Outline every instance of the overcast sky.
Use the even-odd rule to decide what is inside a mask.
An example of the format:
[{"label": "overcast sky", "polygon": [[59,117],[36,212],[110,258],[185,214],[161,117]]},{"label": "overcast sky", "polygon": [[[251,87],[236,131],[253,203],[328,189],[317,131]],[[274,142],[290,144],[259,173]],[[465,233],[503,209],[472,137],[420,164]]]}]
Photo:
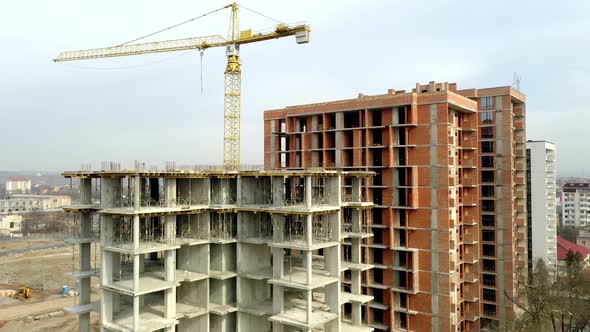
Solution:
[{"label": "overcast sky", "polygon": [[[520,88],[527,96],[527,138],[557,143],[559,175],[590,175],[590,154],[588,150],[589,105],[590,1],[392,1],[307,1],[273,1],[251,0],[240,4],[284,22],[306,21],[312,25],[311,44],[299,45],[291,38],[243,46],[241,52],[243,65],[242,108],[242,163],[259,163],[263,161],[263,110],[298,104],[355,97],[358,93],[379,94],[390,88],[409,90],[418,82],[439,81],[457,82],[459,88],[479,88],[512,84],[514,72],[522,77]],[[0,13],[0,170],[38,170],[59,171],[79,168],[82,161],[98,168],[101,160],[114,160],[130,166],[136,159],[151,164],[174,160],[178,163],[222,164],[222,142],[224,49],[213,49],[205,51],[202,68],[198,51],[55,64],[50,60],[62,51],[116,45],[224,6],[228,1],[194,1],[110,0],[94,1],[64,0],[42,1],[3,1]],[[154,40],[227,33],[229,14],[226,10],[149,39]],[[272,27],[271,21],[242,10],[242,28],[262,29]],[[203,91],[201,95],[201,72],[203,76]]]}]

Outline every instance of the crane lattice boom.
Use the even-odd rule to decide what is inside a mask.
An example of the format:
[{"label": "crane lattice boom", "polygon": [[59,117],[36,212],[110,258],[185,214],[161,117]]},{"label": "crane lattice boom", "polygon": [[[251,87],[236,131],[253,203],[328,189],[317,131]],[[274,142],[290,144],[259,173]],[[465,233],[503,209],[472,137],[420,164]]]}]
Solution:
[{"label": "crane lattice boom", "polygon": [[240,127],[241,105],[241,69],[239,51],[240,45],[281,38],[295,35],[297,44],[309,43],[310,25],[302,24],[291,26],[280,22],[272,32],[256,33],[251,30],[240,31],[239,20],[239,5],[233,3],[223,8],[231,8],[230,24],[227,39],[219,35],[215,35],[153,42],[121,45],[110,47],[64,52],[60,53],[53,61],[58,62],[138,55],[154,53],[171,52],[187,50],[202,50],[215,47],[226,47],[227,65],[225,71],[224,104],[224,140],[223,149],[224,167],[229,170],[238,170],[240,163]]}]

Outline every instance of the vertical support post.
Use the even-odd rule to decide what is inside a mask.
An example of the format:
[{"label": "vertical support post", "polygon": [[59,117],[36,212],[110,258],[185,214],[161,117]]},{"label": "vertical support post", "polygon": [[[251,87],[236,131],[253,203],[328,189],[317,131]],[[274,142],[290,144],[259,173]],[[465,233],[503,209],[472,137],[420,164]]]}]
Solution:
[{"label": "vertical support post", "polygon": [[312,186],[312,177],[310,176],[306,176],[305,179],[305,184],[304,188],[305,192],[305,205],[308,209],[312,207],[312,195],[313,191]]},{"label": "vertical support post", "polygon": [[[90,242],[81,242],[79,245],[79,271],[90,271],[91,255],[91,245],[93,240],[91,234],[91,212],[84,212],[81,214],[80,231],[80,239],[90,239]],[[91,178],[80,178],[80,203],[83,205],[88,205],[92,204],[92,200],[91,196],[92,192],[92,182]],[[91,282],[90,276],[79,279],[80,297],[79,305],[86,305],[91,303],[91,298],[90,294]],[[81,332],[90,332],[90,313],[79,314],[79,328]]]}]

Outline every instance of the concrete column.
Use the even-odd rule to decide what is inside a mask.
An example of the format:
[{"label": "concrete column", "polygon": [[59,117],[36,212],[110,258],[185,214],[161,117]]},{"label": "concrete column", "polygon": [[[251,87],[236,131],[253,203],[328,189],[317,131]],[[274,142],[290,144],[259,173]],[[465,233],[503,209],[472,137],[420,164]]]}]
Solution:
[{"label": "concrete column", "polygon": [[[166,319],[175,319],[176,315],[176,286],[166,290],[165,293],[165,310],[164,314]],[[165,252],[165,267],[166,281],[171,282],[175,282],[176,266],[176,250],[169,250]]]},{"label": "concrete column", "polygon": [[353,176],[351,186],[352,184],[352,193],[353,201],[357,201],[358,202],[362,201],[362,197],[361,195],[362,191],[361,187],[362,179],[358,177],[354,177]]},{"label": "concrete column", "polygon": [[166,206],[171,207],[175,207],[176,205],[176,179],[171,179],[167,178],[164,183],[165,187],[164,189],[165,191]]},{"label": "concrete column", "polygon": [[305,179],[305,184],[304,188],[305,192],[305,204],[307,208],[311,208],[312,204],[312,191],[313,193],[312,184],[312,177],[310,176],[306,176]]},{"label": "concrete column", "polygon": [[140,326],[139,313],[140,304],[139,301],[139,296],[134,296],[133,299],[133,327],[134,331],[139,331]]},{"label": "concrete column", "polygon": [[138,176],[136,176],[134,182],[134,199],[133,206],[135,211],[139,210],[141,206],[141,178]]},{"label": "concrete column", "polygon": [[272,196],[273,202],[275,206],[280,206],[284,205],[285,196],[284,193],[284,178],[282,177],[272,177],[272,185],[271,183],[272,191]]},{"label": "concrete column", "polygon": [[111,291],[101,290],[101,311],[100,309],[101,322],[106,323],[106,322],[110,322],[112,321],[113,313],[113,299]]},{"label": "concrete column", "polygon": [[236,188],[236,204],[237,206],[241,206],[242,204],[242,195],[243,187],[242,189],[243,183],[242,178],[238,176],[236,180],[237,181]]},{"label": "concrete column", "polygon": [[362,317],[361,312],[362,314],[361,305],[361,304],[357,302],[353,302],[352,305],[351,311],[352,319],[352,324],[358,326],[360,326],[362,323]]},{"label": "concrete column", "polygon": [[[91,242],[89,243],[80,243],[79,248],[79,271],[89,271],[91,268]],[[84,305],[91,303],[91,277],[87,277],[79,279],[79,289],[80,293],[79,304]],[[80,181],[80,189],[81,195],[80,200],[80,204],[84,205],[88,204],[92,204],[92,200],[91,196],[92,192],[92,180],[89,178],[82,178]],[[80,228],[80,239],[91,239],[91,219],[92,215],[87,212],[81,213]],[[84,313],[79,315],[79,330],[82,332],[90,332],[90,313]]]},{"label": "concrete column", "polygon": [[[111,253],[111,257],[110,261],[112,264],[112,268],[111,279],[112,281],[113,276],[119,277],[120,267],[121,258],[121,254],[117,253]],[[112,293],[113,301],[113,312],[117,314],[120,310],[120,294],[118,293]],[[105,253],[103,250],[103,254]]]},{"label": "concrete column", "polygon": [[139,255],[135,255],[133,258],[133,291],[136,292],[139,290],[140,267],[140,260]]},{"label": "concrete column", "polygon": [[305,291],[306,309],[306,323],[309,324],[311,323],[312,319],[312,292],[311,290],[307,290]]}]

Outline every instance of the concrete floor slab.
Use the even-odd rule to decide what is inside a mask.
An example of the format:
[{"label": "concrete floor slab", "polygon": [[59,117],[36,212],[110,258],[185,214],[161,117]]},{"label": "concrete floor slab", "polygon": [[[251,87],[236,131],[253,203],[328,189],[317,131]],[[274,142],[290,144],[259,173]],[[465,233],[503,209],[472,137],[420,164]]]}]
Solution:
[{"label": "concrete floor slab", "polygon": [[327,276],[322,274],[312,273],[311,284],[307,284],[307,275],[305,271],[296,271],[285,275],[279,279],[274,278],[269,280],[269,283],[283,286],[293,288],[305,290],[311,290],[317,288],[323,287],[334,282],[338,282],[339,278]]},{"label": "concrete floor slab", "polygon": [[286,240],[288,241],[272,242],[268,244],[271,247],[283,248],[287,249],[308,250],[317,250],[337,246],[341,244],[338,242],[330,242],[312,241],[311,245],[306,242],[302,240]]},{"label": "concrete floor slab", "polygon": [[356,326],[349,322],[343,321],[341,323],[341,332],[373,332],[375,328],[368,326],[364,325]]},{"label": "concrete floor slab", "polygon": [[333,313],[322,311],[313,311],[310,322],[307,322],[307,314],[305,310],[297,308],[290,308],[286,309],[281,313],[270,317],[269,320],[283,324],[306,329],[310,329],[318,327],[322,325],[335,319],[338,319],[338,315]]},{"label": "concrete floor slab", "polygon": [[340,303],[342,304],[352,302],[362,303],[366,303],[369,302],[373,300],[373,296],[358,294],[354,294],[347,292],[341,292]]},{"label": "concrete floor slab", "polygon": [[272,269],[270,266],[266,268],[260,268],[254,271],[246,271],[238,272],[238,276],[258,280],[263,280],[272,278]]},{"label": "concrete floor slab", "polygon": [[237,308],[233,305],[224,305],[220,304],[210,303],[209,308],[209,312],[213,314],[220,315],[225,315],[237,311]]},{"label": "concrete floor slab", "polygon": [[133,317],[132,310],[127,309],[118,314],[111,322],[102,322],[103,326],[111,330],[128,332],[129,331],[148,332],[157,331],[168,327],[172,327],[179,323],[177,320],[164,319],[158,312],[152,308],[145,308],[146,310],[140,312],[139,317],[139,329],[133,329]]},{"label": "concrete floor slab", "polygon": [[133,286],[133,279],[126,279],[114,282],[111,284],[103,286],[104,288],[115,291],[121,293],[133,296],[137,296],[155,292],[175,287],[179,285],[178,283],[174,282],[168,282],[153,276],[145,275],[140,277],[139,281],[139,285],[138,289],[134,291]]},{"label": "concrete floor slab", "polygon": [[270,300],[264,301],[263,301],[253,304],[246,304],[238,305],[238,311],[248,313],[257,316],[261,316],[268,315],[272,314],[272,300],[268,299]]},{"label": "concrete floor slab", "polygon": [[209,277],[214,279],[223,280],[235,277],[237,276],[237,273],[230,271],[226,271],[210,270],[209,275]]}]

